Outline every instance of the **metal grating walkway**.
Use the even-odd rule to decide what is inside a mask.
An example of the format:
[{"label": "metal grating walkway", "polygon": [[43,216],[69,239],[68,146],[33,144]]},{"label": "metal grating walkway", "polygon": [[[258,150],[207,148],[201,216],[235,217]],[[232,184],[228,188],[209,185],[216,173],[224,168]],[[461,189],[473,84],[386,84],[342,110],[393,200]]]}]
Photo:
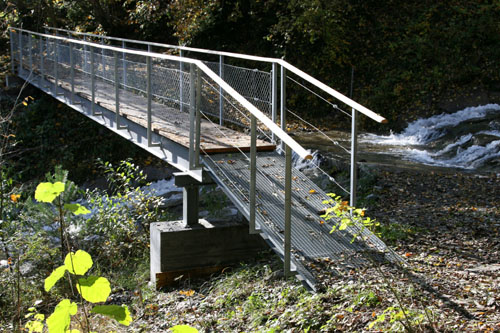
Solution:
[{"label": "metal grating walkway", "polygon": [[[324,222],[320,215],[326,206],[322,201],[330,199],[318,186],[297,169],[292,169],[292,262],[295,267],[292,266],[299,278],[311,289],[316,290],[316,279],[310,271],[308,266],[317,259],[328,258],[337,262],[339,269],[357,267],[368,263],[368,259],[363,256],[364,252],[384,252],[389,260],[398,260],[396,255],[377,237],[368,230],[354,227],[349,227],[346,231],[330,233],[332,225]],[[284,203],[285,199],[284,180],[285,157],[275,152],[258,153],[257,163],[256,226],[261,229],[261,234],[271,245],[276,253],[283,257],[284,229]],[[219,154],[203,158],[204,165],[211,173],[217,182],[233,202],[245,216],[249,219],[249,195],[250,161],[245,156],[232,154]],[[351,242],[354,234],[361,234],[365,242],[356,241]]]}]

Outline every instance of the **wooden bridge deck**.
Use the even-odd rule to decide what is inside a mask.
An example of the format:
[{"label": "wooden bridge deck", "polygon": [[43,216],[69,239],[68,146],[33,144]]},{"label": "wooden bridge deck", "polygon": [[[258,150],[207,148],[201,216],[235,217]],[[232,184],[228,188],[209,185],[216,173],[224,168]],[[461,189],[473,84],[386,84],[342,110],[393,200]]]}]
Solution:
[{"label": "wooden bridge deck", "polygon": [[[200,149],[202,154],[228,153],[240,151],[250,151],[250,136],[201,118],[201,130]],[[189,114],[152,100],[152,130],[156,133],[189,149]],[[137,93],[124,89],[120,89],[119,94],[120,103],[119,110],[120,115],[142,126],[147,128],[147,98]],[[115,89],[114,85],[103,80],[95,80],[95,103],[115,113]],[[91,92],[89,79],[75,74],[74,83],[75,94],[91,101]],[[262,140],[257,140],[257,151],[275,151],[275,145]],[[71,84],[68,78],[58,79],[59,87],[71,92]],[[48,77],[49,81],[54,82],[53,77]]]}]

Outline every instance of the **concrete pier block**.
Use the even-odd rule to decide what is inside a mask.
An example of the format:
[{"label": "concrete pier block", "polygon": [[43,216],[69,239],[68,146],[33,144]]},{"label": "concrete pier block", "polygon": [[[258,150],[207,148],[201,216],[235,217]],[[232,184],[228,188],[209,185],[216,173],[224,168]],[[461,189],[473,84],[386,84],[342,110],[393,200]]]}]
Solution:
[{"label": "concrete pier block", "polygon": [[182,221],[162,222],[152,223],[150,227],[150,262],[151,282],[158,288],[170,284],[179,276],[192,277],[207,275],[220,271],[228,265],[248,259],[254,258],[257,253],[267,248],[266,244],[259,235],[250,235],[248,231],[248,225],[241,222],[209,222],[201,218],[198,224],[192,225],[187,225]]}]

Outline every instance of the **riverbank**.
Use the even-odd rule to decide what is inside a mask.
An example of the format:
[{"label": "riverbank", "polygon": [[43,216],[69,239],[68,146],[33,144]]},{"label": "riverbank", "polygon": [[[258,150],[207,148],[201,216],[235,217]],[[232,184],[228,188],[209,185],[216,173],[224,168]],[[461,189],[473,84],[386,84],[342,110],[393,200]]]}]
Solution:
[{"label": "riverbank", "polygon": [[[372,168],[371,172],[376,174],[371,205],[366,213],[381,222],[382,236],[408,264],[403,267],[384,265],[346,272],[324,279],[325,291],[310,295],[295,279],[286,280],[282,277],[280,260],[267,252],[251,263],[243,263],[238,267],[228,268],[221,274],[202,280],[181,280],[177,286],[151,295],[146,302],[135,307],[136,317],[133,327],[147,327],[147,331],[159,332],[174,324],[186,323],[208,332],[225,331],[293,332],[402,330],[405,325],[419,331],[496,331],[500,329],[500,236],[500,212],[497,201],[500,196],[500,177],[496,174],[484,174],[480,175],[447,169],[417,170],[392,166]],[[333,263],[317,269],[325,270],[334,267]]]}]

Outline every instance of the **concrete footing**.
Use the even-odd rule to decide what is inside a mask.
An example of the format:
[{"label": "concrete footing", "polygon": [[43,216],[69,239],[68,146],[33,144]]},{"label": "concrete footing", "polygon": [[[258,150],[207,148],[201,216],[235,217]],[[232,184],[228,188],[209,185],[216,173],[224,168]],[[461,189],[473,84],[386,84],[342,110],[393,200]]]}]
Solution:
[{"label": "concrete footing", "polygon": [[162,222],[152,223],[150,227],[150,261],[151,283],[158,288],[171,284],[179,277],[191,278],[219,272],[229,265],[248,259],[254,258],[257,253],[267,248],[266,244],[259,235],[250,235],[248,231],[248,225],[240,222],[209,222],[201,218],[198,224],[188,226],[184,221]]}]

